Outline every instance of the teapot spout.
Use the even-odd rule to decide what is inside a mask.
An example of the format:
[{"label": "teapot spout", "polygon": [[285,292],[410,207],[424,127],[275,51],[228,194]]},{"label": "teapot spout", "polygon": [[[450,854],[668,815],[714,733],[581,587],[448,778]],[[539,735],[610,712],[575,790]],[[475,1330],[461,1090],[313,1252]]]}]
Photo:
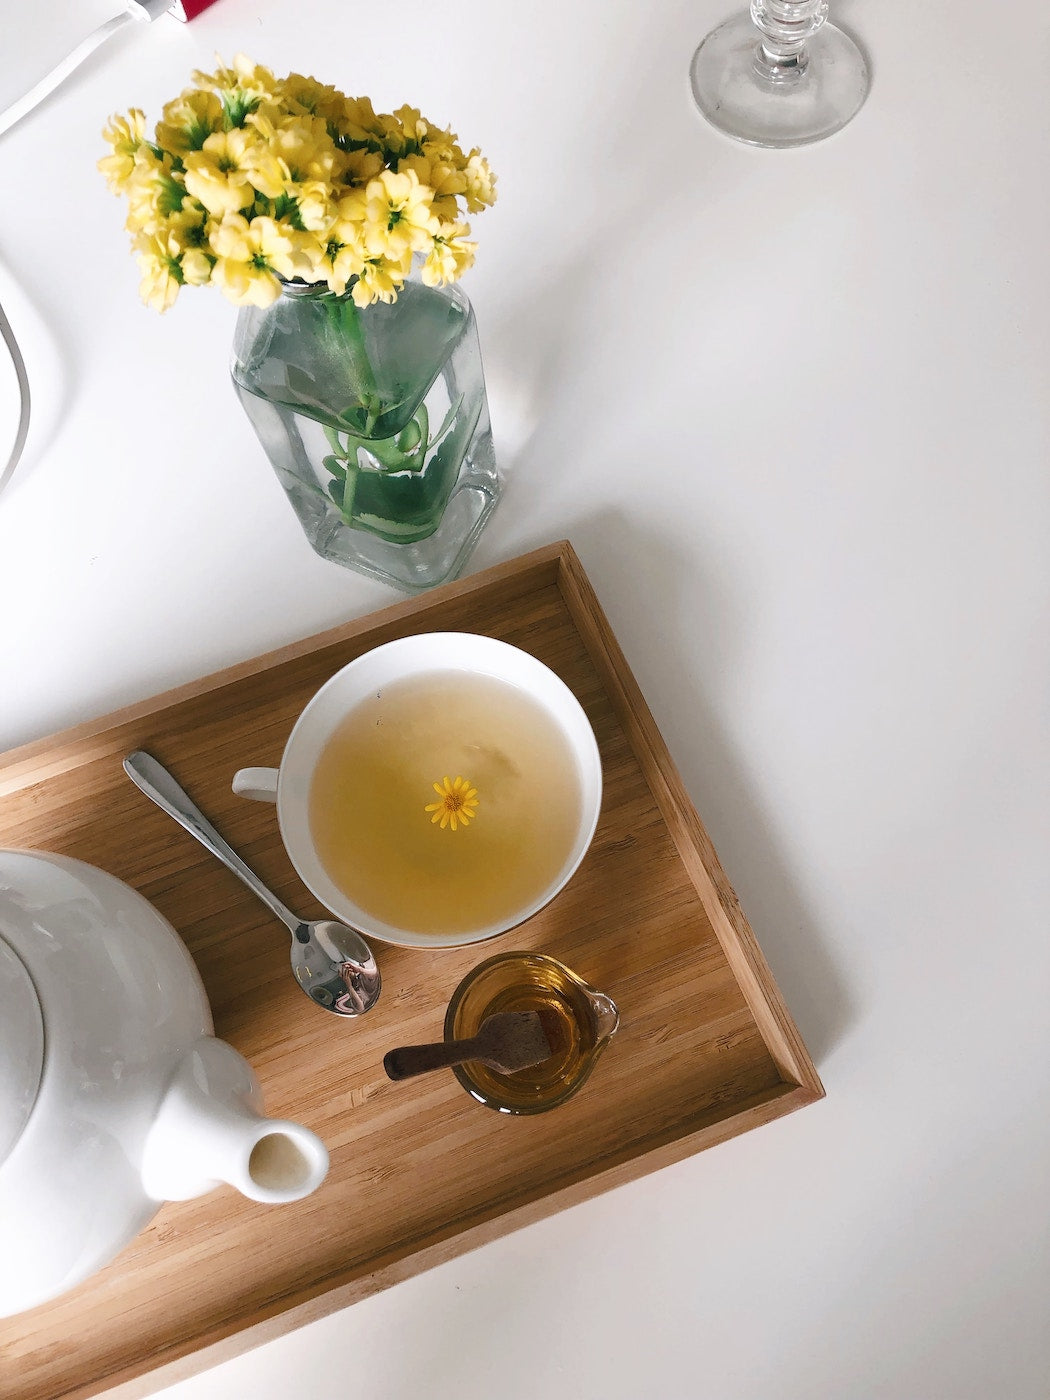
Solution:
[{"label": "teapot spout", "polygon": [[156,1201],[188,1199],[205,1193],[225,1181],[256,1202],[277,1203],[298,1200],[316,1189],[328,1172],[328,1153],[318,1136],[298,1123],[263,1117],[260,1090],[251,1068],[231,1046],[211,1037],[202,1037],[180,1061],[164,1095],[147,1138],[142,1161],[142,1179],[145,1192]]}]

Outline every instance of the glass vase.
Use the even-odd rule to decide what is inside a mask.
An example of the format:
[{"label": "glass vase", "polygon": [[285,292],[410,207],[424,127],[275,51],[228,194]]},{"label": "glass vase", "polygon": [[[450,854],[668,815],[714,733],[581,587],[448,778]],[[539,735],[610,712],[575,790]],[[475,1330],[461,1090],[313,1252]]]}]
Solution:
[{"label": "glass vase", "polygon": [[359,308],[348,293],[337,297],[324,287],[288,284],[272,307],[242,307],[236,329],[231,375],[240,399],[313,548],[323,557],[409,591],[421,591],[458,575],[500,495],[476,322],[470,303],[457,286],[433,288],[413,279],[405,283],[395,302]]}]

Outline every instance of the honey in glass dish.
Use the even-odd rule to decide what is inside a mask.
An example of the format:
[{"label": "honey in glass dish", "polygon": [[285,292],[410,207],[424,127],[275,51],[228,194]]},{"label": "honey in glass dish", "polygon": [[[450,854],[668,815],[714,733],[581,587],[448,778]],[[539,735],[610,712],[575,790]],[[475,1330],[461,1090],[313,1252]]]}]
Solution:
[{"label": "honey in glass dish", "polygon": [[462,671],[428,673],[393,682],[358,704],[337,726],[320,755],[310,785],[308,811],[311,838],[329,879],[371,917],[419,935],[467,934],[523,918],[557,880],[572,855],[583,815],[581,779],[571,742],[548,711],[523,689],[493,676]]},{"label": "honey in glass dish", "polygon": [[456,1076],[471,1095],[491,1108],[516,1115],[543,1112],[564,1102],[582,1086],[619,1022],[619,1011],[611,998],[590,986],[564,965],[543,953],[515,952],[495,956],[474,969],[456,990],[445,1017],[445,1041],[473,1038],[489,1016],[503,1012],[538,1011],[552,1054],[540,1064],[506,1075],[477,1061],[453,1067]]}]

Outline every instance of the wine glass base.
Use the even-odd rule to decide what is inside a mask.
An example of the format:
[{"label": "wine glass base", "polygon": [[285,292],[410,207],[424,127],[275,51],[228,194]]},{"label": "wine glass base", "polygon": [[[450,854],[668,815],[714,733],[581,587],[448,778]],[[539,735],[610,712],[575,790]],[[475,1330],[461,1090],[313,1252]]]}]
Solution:
[{"label": "wine glass base", "polygon": [[690,73],[693,96],[704,117],[725,134],[749,144],[766,147],[790,147],[818,141],[840,129],[856,114],[869,92],[870,78],[866,62],[856,43],[834,25],[825,23],[807,43],[808,63],[804,72],[773,80],[763,76],[758,62],[760,34],[747,12],[728,21],[705,37],[693,56]]}]

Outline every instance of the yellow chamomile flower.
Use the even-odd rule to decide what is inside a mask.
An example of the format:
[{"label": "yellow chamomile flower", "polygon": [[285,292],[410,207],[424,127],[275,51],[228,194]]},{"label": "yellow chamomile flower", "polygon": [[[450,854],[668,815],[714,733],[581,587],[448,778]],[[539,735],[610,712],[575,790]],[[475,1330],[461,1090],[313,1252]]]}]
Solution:
[{"label": "yellow chamomile flower", "polygon": [[228,213],[210,235],[211,247],[216,259],[211,278],[231,301],[239,305],[269,306],[280,296],[282,281],[312,273],[312,262],[303,247],[302,236],[286,225],[266,216],[255,217],[250,223],[240,213]]},{"label": "yellow chamomile flower", "polygon": [[412,171],[398,172],[385,170],[366,187],[365,230],[365,244],[370,255],[386,257],[396,262],[408,254],[425,249],[441,228],[431,209],[432,193]]},{"label": "yellow chamomile flower", "polygon": [[256,192],[250,174],[254,147],[257,141],[255,134],[238,128],[225,132],[215,132],[205,140],[200,150],[189,152],[184,156],[186,189],[212,214],[220,218],[229,213],[236,213],[253,206]]},{"label": "yellow chamomile flower", "polygon": [[466,237],[470,232],[469,225],[459,222],[442,225],[439,234],[434,237],[432,247],[427,255],[420,272],[421,279],[426,285],[437,286],[456,281],[474,262],[477,245]]},{"label": "yellow chamomile flower", "polygon": [[211,135],[223,131],[224,116],[221,102],[215,93],[196,90],[189,90],[163,108],[163,119],[156,126],[156,141],[164,150],[182,156],[191,151],[199,151]]},{"label": "yellow chamomile flower", "polygon": [[442,830],[449,826],[454,833],[460,824],[465,828],[476,815],[479,802],[477,790],[459,775],[453,782],[446,776],[441,783],[434,782],[433,787],[440,801],[426,805],[425,812],[432,813],[431,823],[439,825]]},{"label": "yellow chamomile flower", "polygon": [[126,188],[134,168],[136,155],[144,139],[145,127],[145,114],[139,109],[131,109],[126,116],[113,115],[103,132],[103,137],[110,146],[113,153],[98,160],[98,168],[104,176],[110,189],[115,193],[122,193]]}]

